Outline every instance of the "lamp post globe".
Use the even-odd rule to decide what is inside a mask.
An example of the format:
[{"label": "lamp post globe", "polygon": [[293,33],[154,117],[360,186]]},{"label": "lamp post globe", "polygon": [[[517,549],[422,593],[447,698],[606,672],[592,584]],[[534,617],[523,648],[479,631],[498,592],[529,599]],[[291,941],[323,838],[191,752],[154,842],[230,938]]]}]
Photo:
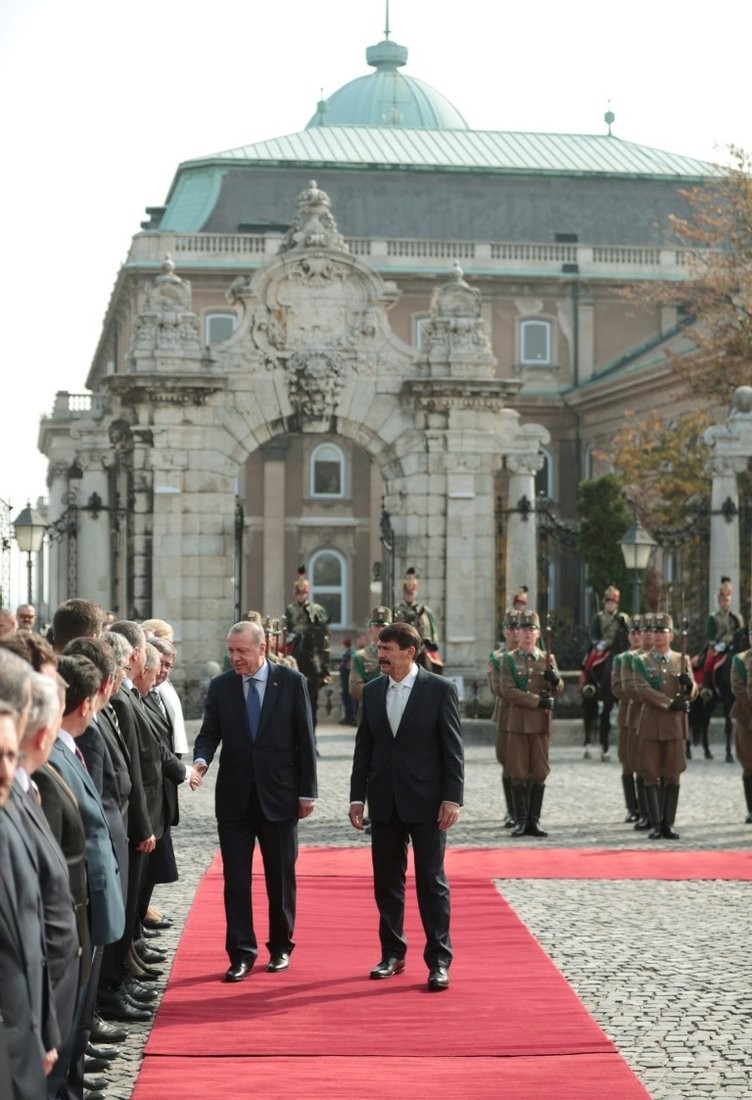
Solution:
[{"label": "lamp post globe", "polygon": [[657,544],[635,516],[633,523],[619,542],[626,567],[632,574],[632,615],[639,614],[639,578],[647,567],[653,550]]},{"label": "lamp post globe", "polygon": [[27,501],[27,505],[18,515],[13,522],[15,539],[20,551],[27,553],[27,599],[29,603],[33,603],[32,578],[32,554],[38,553],[41,549],[46,528],[45,522],[40,513],[31,507],[30,501]]}]

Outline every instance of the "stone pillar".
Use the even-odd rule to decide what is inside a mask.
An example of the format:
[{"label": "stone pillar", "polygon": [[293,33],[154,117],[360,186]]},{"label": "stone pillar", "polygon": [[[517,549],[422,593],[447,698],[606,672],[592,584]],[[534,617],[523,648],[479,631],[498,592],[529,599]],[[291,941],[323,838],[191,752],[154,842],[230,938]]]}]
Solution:
[{"label": "stone pillar", "polygon": [[529,607],[534,610],[537,606],[537,520],[535,510],[535,476],[543,464],[543,455],[538,452],[507,454],[505,461],[509,476],[506,535],[506,594],[507,600],[518,586],[525,584],[529,591]]},{"label": "stone pillar", "polygon": [[262,612],[277,615],[286,604],[284,568],[285,564],[285,459],[288,447],[286,437],[267,443],[264,452],[264,474],[263,585]]},{"label": "stone pillar", "polygon": [[746,466],[746,459],[737,459],[716,455],[708,462],[708,471],[712,477],[711,500],[711,523],[710,530],[708,607],[714,608],[721,575],[730,577],[735,594],[739,592],[740,556],[737,473],[742,473]]}]

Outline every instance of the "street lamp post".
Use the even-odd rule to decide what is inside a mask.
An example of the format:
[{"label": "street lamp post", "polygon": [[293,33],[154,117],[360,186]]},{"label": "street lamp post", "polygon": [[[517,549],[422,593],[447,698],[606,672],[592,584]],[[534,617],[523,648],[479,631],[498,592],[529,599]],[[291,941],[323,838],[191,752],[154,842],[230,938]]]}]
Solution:
[{"label": "street lamp post", "polygon": [[640,523],[635,514],[633,523],[624,535],[619,543],[627,569],[632,572],[632,614],[636,615],[639,611],[639,578],[646,569],[653,549],[657,545],[649,533]]},{"label": "street lamp post", "polygon": [[46,526],[43,517],[35,510],[31,508],[29,500],[26,507],[21,511],[13,522],[15,538],[20,551],[27,553],[27,599],[29,603],[33,603],[32,579],[32,554],[38,553],[42,547]]}]

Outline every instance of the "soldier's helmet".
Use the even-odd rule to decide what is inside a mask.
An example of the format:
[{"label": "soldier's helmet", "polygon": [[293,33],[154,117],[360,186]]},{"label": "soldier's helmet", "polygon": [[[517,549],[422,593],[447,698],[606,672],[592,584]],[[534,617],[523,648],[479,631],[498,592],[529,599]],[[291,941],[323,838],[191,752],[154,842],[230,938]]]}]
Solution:
[{"label": "soldier's helmet", "polygon": [[390,609],[384,606],[379,606],[371,610],[371,616],[369,621],[369,625],[374,626],[378,625],[383,626],[391,624],[392,620],[392,615]]},{"label": "soldier's helmet", "polygon": [[673,632],[674,629],[672,616],[667,613],[658,613],[653,616],[652,631],[660,631]]},{"label": "soldier's helmet", "polygon": [[520,585],[513,593],[512,602],[512,611],[520,611],[526,608],[528,600],[528,586],[524,585]]},{"label": "soldier's helmet", "polygon": [[613,584],[609,584],[605,590],[603,596],[603,603],[610,600],[618,604],[620,599],[620,590]]},{"label": "soldier's helmet", "polygon": [[628,628],[630,633],[640,633],[643,628],[643,624],[644,616],[637,614],[632,616],[630,620],[628,620]]},{"label": "soldier's helmet", "polygon": [[540,629],[540,620],[537,612],[531,610],[522,612],[518,615],[518,625],[521,630],[533,628],[536,629]]}]

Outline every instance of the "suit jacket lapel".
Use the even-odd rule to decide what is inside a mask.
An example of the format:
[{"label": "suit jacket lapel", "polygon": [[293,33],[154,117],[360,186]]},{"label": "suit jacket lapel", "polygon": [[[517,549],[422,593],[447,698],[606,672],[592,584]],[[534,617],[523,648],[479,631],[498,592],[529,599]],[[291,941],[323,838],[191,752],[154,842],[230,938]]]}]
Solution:
[{"label": "suit jacket lapel", "polygon": [[279,689],[278,682],[278,678],[273,664],[267,661],[268,675],[260,717],[257,739],[263,732],[276,703]]}]

